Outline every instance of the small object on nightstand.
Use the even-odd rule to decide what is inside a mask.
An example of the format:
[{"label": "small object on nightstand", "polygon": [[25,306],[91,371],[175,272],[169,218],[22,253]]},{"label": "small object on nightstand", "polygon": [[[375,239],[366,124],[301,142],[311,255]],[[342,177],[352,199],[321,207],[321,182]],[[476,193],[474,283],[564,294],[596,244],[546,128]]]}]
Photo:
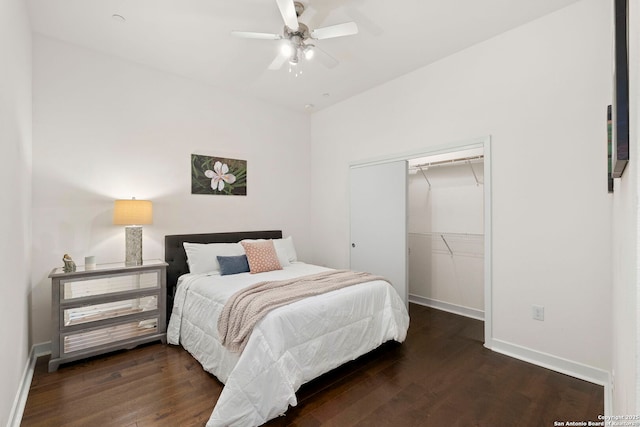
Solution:
[{"label": "small object on nightstand", "polygon": [[76,270],[76,265],[74,261],[72,259],[70,255],[66,254],[64,254],[63,259],[64,264],[63,271],[66,272],[75,272]]},{"label": "small object on nightstand", "polygon": [[96,260],[95,256],[86,256],[85,259],[85,269],[89,270],[91,269],[95,269],[96,267]]}]

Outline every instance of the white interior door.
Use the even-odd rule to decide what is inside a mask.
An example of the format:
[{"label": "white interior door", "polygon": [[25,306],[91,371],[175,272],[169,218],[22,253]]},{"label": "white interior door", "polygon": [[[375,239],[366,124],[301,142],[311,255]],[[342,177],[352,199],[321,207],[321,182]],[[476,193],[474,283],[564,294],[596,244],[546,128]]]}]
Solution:
[{"label": "white interior door", "polygon": [[351,235],[350,268],[357,271],[364,271],[385,277],[390,281],[404,302],[408,305],[407,264],[407,162],[403,160],[373,165],[352,166],[350,170],[350,219]]}]

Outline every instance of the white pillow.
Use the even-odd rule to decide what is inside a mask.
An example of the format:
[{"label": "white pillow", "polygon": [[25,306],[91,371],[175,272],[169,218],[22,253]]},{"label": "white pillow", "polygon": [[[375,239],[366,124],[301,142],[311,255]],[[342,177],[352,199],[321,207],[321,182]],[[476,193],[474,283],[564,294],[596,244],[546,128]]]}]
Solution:
[{"label": "white pillow", "polygon": [[290,262],[297,262],[297,255],[291,235],[287,237],[282,239],[273,239],[274,245],[277,253],[282,253],[284,258],[285,258]]},{"label": "white pillow", "polygon": [[[281,266],[284,267],[290,265],[291,262],[297,261],[297,257],[294,245],[291,237],[288,237],[284,239],[272,239],[277,256]],[[246,239],[242,242],[251,242],[264,241],[265,239]]]},{"label": "white pillow", "polygon": [[183,244],[186,254],[190,273],[194,274],[215,272],[221,270],[216,256],[235,256],[245,254],[243,247],[238,243],[216,243],[204,244],[183,242]]}]

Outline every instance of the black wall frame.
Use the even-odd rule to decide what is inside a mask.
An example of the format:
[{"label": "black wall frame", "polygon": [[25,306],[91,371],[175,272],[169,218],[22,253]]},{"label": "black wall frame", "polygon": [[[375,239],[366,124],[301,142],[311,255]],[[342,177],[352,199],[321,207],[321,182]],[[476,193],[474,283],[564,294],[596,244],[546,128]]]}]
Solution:
[{"label": "black wall frame", "polygon": [[621,178],[629,159],[629,93],[628,60],[628,0],[615,0],[614,6],[615,22],[614,20],[615,32],[615,50],[614,55],[615,61],[614,76],[614,123],[613,130],[614,138],[612,162],[613,160],[612,174],[613,178]]}]

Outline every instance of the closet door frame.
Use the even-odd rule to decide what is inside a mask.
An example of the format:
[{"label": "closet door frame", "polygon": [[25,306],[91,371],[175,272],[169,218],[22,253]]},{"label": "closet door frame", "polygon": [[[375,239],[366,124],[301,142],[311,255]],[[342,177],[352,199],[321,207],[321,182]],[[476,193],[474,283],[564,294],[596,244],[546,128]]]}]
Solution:
[{"label": "closet door frame", "polygon": [[[415,158],[424,157],[478,148],[483,148],[484,158],[483,166],[484,174],[484,248],[484,335],[485,339],[484,346],[489,349],[493,348],[492,306],[492,189],[491,165],[492,161],[491,146],[491,136],[486,136],[468,140],[448,143],[428,147],[395,155],[389,155],[371,159],[353,162],[349,164],[349,168],[370,165],[380,164],[398,161],[408,161]],[[351,229],[351,207],[349,207],[349,226]]]}]

